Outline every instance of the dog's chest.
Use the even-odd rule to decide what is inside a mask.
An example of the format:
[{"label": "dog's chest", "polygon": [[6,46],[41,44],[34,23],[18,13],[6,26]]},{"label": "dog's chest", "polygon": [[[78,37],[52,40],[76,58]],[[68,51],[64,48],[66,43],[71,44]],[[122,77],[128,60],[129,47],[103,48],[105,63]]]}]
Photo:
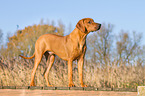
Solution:
[{"label": "dog's chest", "polygon": [[84,50],[84,46],[86,46],[86,41],[84,40],[80,41],[82,42],[78,42],[76,47],[75,48],[76,55],[77,53],[79,55],[80,53],[81,55]]},{"label": "dog's chest", "polygon": [[84,46],[86,45],[86,41],[84,40],[82,40],[82,41],[78,43],[78,47],[80,51],[82,51]]}]

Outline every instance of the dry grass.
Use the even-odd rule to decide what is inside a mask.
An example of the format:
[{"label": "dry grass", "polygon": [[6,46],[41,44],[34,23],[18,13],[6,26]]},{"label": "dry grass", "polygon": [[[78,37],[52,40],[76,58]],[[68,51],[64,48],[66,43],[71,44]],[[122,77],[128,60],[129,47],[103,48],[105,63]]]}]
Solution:
[{"label": "dry grass", "polygon": [[[145,67],[141,66],[134,66],[137,64],[135,64],[131,66],[118,66],[114,64],[113,63],[115,62],[112,62],[111,66],[107,66],[106,68],[94,65],[89,63],[85,63],[84,66],[84,82],[89,86],[99,87],[124,88],[136,88],[136,86],[141,85],[145,85],[144,78],[145,71]],[[0,67],[0,86],[28,86],[30,83],[31,72],[33,67],[34,60],[26,60],[18,58],[14,60],[1,60]],[[51,84],[58,87],[61,86],[66,87],[68,86],[68,82],[67,65],[65,61],[59,60],[58,57],[50,72],[49,76],[49,80]],[[46,83],[44,78],[42,75],[44,71],[45,67],[45,60],[43,59],[38,68],[36,74],[35,78],[35,82],[37,86],[46,86]],[[78,76],[77,66],[76,62],[74,62],[73,67],[73,76],[74,82],[76,86],[80,86]],[[4,65],[5,63],[5,67]]]}]

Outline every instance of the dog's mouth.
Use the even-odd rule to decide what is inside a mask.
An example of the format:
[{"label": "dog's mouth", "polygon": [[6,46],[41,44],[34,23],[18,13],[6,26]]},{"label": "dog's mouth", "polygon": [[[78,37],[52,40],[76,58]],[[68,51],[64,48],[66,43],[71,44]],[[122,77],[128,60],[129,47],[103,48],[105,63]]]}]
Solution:
[{"label": "dog's mouth", "polygon": [[99,24],[95,27],[95,31],[97,31],[101,28],[101,24]]}]

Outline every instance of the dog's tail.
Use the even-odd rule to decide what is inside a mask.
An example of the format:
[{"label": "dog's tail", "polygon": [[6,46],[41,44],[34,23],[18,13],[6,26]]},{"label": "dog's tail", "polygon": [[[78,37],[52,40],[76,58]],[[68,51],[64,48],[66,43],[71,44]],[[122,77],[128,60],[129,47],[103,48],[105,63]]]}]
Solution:
[{"label": "dog's tail", "polygon": [[35,54],[35,53],[30,57],[25,57],[21,55],[19,55],[19,56],[25,59],[30,59],[34,58]]}]

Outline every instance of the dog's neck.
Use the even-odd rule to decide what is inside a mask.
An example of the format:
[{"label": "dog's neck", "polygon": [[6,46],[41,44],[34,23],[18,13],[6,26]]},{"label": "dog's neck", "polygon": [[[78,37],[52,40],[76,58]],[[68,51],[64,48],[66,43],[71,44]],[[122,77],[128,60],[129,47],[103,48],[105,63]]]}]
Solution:
[{"label": "dog's neck", "polygon": [[78,41],[82,40],[80,41],[84,40],[82,41],[86,40],[86,36],[88,35],[77,28],[75,28],[69,35],[70,38],[77,41],[80,40]]}]

